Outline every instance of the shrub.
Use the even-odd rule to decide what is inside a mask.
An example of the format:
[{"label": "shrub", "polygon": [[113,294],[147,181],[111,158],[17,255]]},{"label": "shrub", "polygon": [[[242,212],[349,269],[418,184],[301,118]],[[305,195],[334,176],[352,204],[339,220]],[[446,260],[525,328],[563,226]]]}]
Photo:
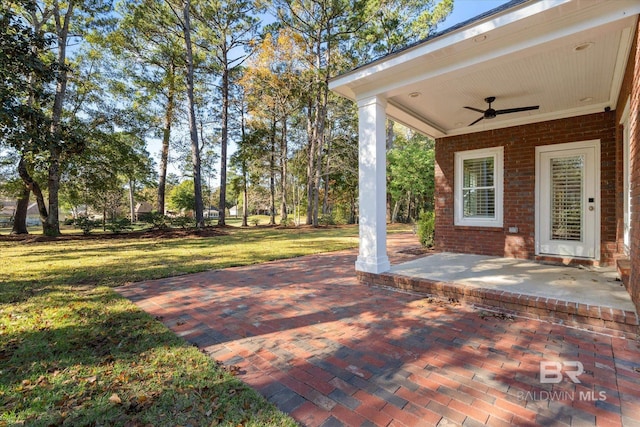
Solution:
[{"label": "shrub", "polygon": [[158,212],[152,212],[143,215],[139,219],[150,224],[152,229],[163,230],[168,228],[168,224],[169,218],[166,216]]},{"label": "shrub", "polygon": [[106,228],[115,234],[119,234],[121,232],[125,230],[132,230],[133,228],[129,219],[125,218],[118,219],[114,219],[110,221],[110,222],[106,224]]},{"label": "shrub", "polygon": [[170,222],[172,226],[181,228],[183,229],[192,228],[196,226],[195,220],[194,219],[187,216],[181,215],[183,216],[177,216],[170,219]]},{"label": "shrub", "polygon": [[258,218],[252,218],[249,222],[253,224],[254,226],[258,226],[260,222],[260,219]]},{"label": "shrub", "polygon": [[289,228],[290,227],[295,227],[295,222],[293,218],[289,217],[285,218],[287,219],[281,219],[281,226]]},{"label": "shrub", "polygon": [[324,226],[335,225],[335,222],[331,214],[323,214],[318,220],[318,224]]},{"label": "shrub", "polygon": [[417,234],[420,242],[422,246],[427,247],[431,247],[434,245],[435,225],[435,213],[432,211],[428,211],[426,212],[421,212],[419,219],[417,223]]},{"label": "shrub", "polygon": [[91,219],[86,216],[80,216],[76,218],[74,223],[76,227],[81,229],[84,235],[89,235],[93,229],[97,228],[101,225],[101,221],[96,221]]}]

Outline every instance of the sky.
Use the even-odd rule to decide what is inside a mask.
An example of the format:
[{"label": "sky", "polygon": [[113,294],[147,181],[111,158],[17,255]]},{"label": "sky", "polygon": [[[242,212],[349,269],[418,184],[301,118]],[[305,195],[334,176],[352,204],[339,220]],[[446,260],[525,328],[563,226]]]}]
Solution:
[{"label": "sky", "polygon": [[465,21],[508,2],[510,0],[454,0],[454,6],[453,11],[445,21],[439,26],[439,30],[443,30],[457,24]]}]

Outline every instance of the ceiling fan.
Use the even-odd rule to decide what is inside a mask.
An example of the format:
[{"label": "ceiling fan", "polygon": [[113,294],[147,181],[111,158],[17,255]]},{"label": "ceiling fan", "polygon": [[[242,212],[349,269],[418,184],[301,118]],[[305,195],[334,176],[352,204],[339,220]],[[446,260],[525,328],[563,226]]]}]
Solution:
[{"label": "ceiling fan", "polygon": [[496,97],[490,96],[483,100],[489,104],[489,108],[486,110],[481,110],[473,107],[465,106],[464,108],[481,113],[484,115],[473,122],[468,126],[471,126],[477,123],[483,119],[493,119],[498,115],[539,109],[539,106],[533,106],[513,108],[508,109],[496,110],[491,107],[491,104],[495,101]]}]

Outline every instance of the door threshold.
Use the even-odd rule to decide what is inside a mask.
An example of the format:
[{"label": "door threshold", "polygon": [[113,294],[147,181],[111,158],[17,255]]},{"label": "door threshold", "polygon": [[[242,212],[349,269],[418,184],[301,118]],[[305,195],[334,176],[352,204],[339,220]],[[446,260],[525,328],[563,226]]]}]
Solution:
[{"label": "door threshold", "polygon": [[587,266],[600,267],[600,261],[595,259],[587,258],[578,258],[566,256],[556,255],[541,255],[543,254],[534,256],[534,260],[543,263],[555,264],[560,265],[577,266],[581,265],[583,266]]}]

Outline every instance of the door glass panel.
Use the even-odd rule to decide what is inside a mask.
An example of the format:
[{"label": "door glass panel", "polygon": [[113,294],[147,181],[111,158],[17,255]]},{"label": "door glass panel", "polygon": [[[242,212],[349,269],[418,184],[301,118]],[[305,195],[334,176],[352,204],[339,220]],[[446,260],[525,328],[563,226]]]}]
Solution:
[{"label": "door glass panel", "polygon": [[571,157],[551,158],[551,240],[582,241],[583,223],[583,192],[584,156],[580,155]]}]

